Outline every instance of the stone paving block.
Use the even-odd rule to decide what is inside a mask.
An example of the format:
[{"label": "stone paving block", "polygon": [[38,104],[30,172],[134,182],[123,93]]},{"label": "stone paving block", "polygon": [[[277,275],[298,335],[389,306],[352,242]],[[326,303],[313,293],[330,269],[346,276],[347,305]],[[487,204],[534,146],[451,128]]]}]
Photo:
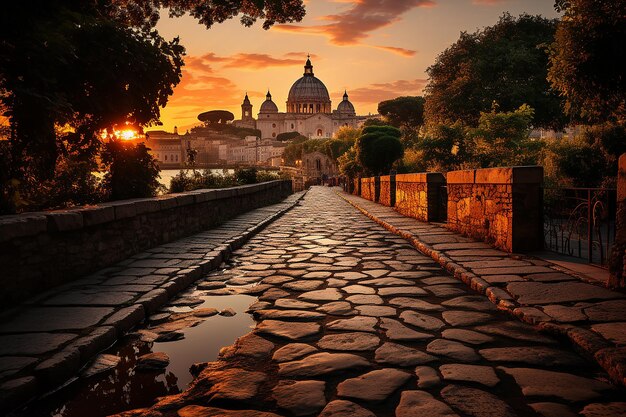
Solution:
[{"label": "stone paving block", "polygon": [[118,336],[120,336],[124,334],[144,319],[146,315],[144,305],[140,304],[136,304],[131,306],[125,307],[117,311],[109,317],[107,319],[103,324],[106,326],[110,326],[114,327]]},{"label": "stone paving block", "polygon": [[521,304],[552,304],[565,302],[603,300],[619,298],[624,298],[621,294],[593,285],[580,282],[565,282],[550,284],[535,282],[512,282],[507,285],[507,291],[516,297],[517,301]]},{"label": "stone paving block", "polygon": [[77,337],[77,335],[69,333],[25,333],[27,334],[4,335],[0,337],[0,355],[38,355],[55,350],[64,344]]},{"label": "stone paving block", "polygon": [[76,348],[72,349],[66,348],[40,363],[34,370],[35,376],[46,384],[50,385],[61,384],[67,380],[78,371],[81,365],[80,351]]},{"label": "stone paving block", "polygon": [[8,322],[0,324],[0,333],[14,333],[45,332],[61,330],[78,330],[90,327],[96,325],[105,317],[113,312],[113,308],[105,307],[35,307],[24,309]]},{"label": "stone paving block", "polygon": [[116,332],[114,327],[108,326],[102,326],[96,328],[87,335],[79,338],[70,343],[67,348],[71,350],[75,349],[79,350],[81,361],[85,362],[90,359],[100,352],[112,345],[116,340]]},{"label": "stone paving block", "polygon": [[134,292],[120,291],[112,291],[108,292],[104,291],[85,291],[70,291],[56,295],[48,299],[43,303],[46,305],[93,305],[116,306],[127,303],[134,299],[138,294]]}]

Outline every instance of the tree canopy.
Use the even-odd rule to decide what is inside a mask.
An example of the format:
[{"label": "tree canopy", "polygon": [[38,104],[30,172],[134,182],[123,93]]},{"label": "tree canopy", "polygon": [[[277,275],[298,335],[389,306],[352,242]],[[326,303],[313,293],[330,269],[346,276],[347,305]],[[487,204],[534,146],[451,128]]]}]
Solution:
[{"label": "tree canopy", "polygon": [[459,39],[437,57],[436,62],[427,69],[430,78],[427,86],[425,111],[427,123],[452,123],[460,121],[469,126],[477,126],[481,112],[489,112],[494,102],[504,111],[513,111],[525,103],[535,109],[533,126],[552,128],[561,128],[565,121],[562,110],[562,100],[551,88],[546,78],[548,57],[545,47],[553,41],[557,21],[524,14],[516,18],[504,13],[495,25],[472,33],[462,32]]},{"label": "tree canopy", "polygon": [[569,115],[587,122],[596,123],[624,120],[626,116],[626,79],[622,62],[626,61],[626,51],[624,45],[626,38],[626,2],[610,0],[557,0],[556,5],[558,10],[564,12],[563,18],[558,24],[554,41],[549,48],[550,56],[548,78],[552,85],[566,100],[565,110]]},{"label": "tree canopy", "polygon": [[365,170],[367,174],[377,175],[389,173],[394,162],[401,158],[403,154],[403,147],[400,141],[400,131],[396,128],[389,126],[368,126],[363,129],[363,133],[357,140],[355,146],[356,159]]},{"label": "tree canopy", "polygon": [[67,156],[93,165],[100,148],[100,132],[104,129],[111,131],[127,122],[136,128],[159,123],[160,111],[180,80],[184,51],[177,38],[166,40],[154,29],[161,8],[167,8],[173,17],[188,13],[207,27],[239,15],[242,24],[248,26],[258,19],[264,19],[263,27],[268,28],[273,24],[299,20],[305,15],[302,0],[245,1],[241,0],[152,0],[144,1],[126,0],[80,1],[49,0],[37,2],[9,2],[3,5],[0,22],[0,109],[11,125],[3,152],[10,154],[8,172],[0,176],[0,207],[11,207],[9,200],[17,199],[20,191],[36,190],[42,181],[53,181],[61,167],[59,161]]},{"label": "tree canopy", "polygon": [[206,112],[200,113],[197,117],[198,119],[206,124],[225,124],[229,121],[234,120],[235,116],[231,112],[223,110],[212,110]]},{"label": "tree canopy", "polygon": [[400,127],[409,129],[418,130],[424,123],[424,107],[425,101],[423,97],[415,96],[405,96],[383,101],[378,104],[378,113],[382,115],[387,123],[393,126],[400,128]]}]

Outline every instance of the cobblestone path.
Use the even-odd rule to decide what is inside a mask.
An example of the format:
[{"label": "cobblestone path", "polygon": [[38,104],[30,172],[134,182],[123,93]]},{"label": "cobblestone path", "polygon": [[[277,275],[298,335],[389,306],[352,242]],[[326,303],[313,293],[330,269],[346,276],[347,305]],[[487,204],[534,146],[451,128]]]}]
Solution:
[{"label": "cobblestone path", "polygon": [[[260,299],[249,308],[258,322],[255,330],[221,351],[218,361],[193,366],[198,376],[182,394],[165,397],[151,408],[124,412],[120,416],[239,416],[243,417],[298,416],[470,416],[474,417],[543,416],[625,416],[624,391],[610,384],[605,372],[572,351],[570,345],[546,335],[500,311],[486,297],[473,292],[407,243],[359,213],[330,189],[314,186],[297,206],[235,252],[235,266],[220,276],[210,275],[205,282],[209,288],[212,282],[223,281],[232,286],[254,284]],[[208,289],[203,293],[217,295],[237,291],[229,288]]]},{"label": "cobblestone path", "polygon": [[86,277],[47,291],[0,315],[0,413],[42,393],[56,388],[75,375],[84,364],[158,309],[206,272],[218,266],[229,254],[231,248],[237,248],[260,228],[264,227],[296,203],[301,194],[294,194],[280,203],[256,209],[232,219],[217,227],[137,254],[124,261]]}]

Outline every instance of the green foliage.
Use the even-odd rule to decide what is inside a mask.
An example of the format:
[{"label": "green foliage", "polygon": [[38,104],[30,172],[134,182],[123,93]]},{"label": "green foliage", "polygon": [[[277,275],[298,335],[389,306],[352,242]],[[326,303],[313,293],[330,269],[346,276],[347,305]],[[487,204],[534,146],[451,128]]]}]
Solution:
[{"label": "green foliage", "polygon": [[306,140],[306,137],[302,135],[298,132],[292,131],[294,132],[287,132],[281,133],[276,136],[276,140],[284,142],[286,142],[301,138],[305,138]]},{"label": "green foliage", "polygon": [[447,171],[466,168],[480,168],[534,164],[538,162],[543,143],[529,138],[530,126],[533,116],[533,109],[525,104],[513,112],[499,112],[494,109],[488,113],[482,113],[477,128],[466,128],[459,122],[452,125],[445,125],[441,124],[432,126],[428,129],[424,137],[418,140],[415,147],[423,159],[423,166],[430,171]]},{"label": "green foliage", "polygon": [[216,124],[201,126],[192,127],[191,132],[201,134],[220,133],[228,135],[232,135],[244,140],[248,136],[252,136],[261,137],[261,131],[257,129],[241,127],[238,127],[231,124]]},{"label": "green foliage", "polygon": [[626,61],[626,51],[624,47],[626,36],[626,2],[611,0],[557,0],[556,8],[564,13],[557,27],[555,38],[549,49],[550,57],[548,78],[553,88],[566,98],[565,111],[572,116],[594,124],[609,121],[624,121],[626,117],[626,82],[623,65],[617,63]]},{"label": "green foliage", "polygon": [[253,184],[257,182],[257,169],[253,167],[249,168],[240,168],[235,170],[235,176],[236,182],[240,185]]},{"label": "green foliage", "polygon": [[231,112],[223,110],[212,110],[205,112],[201,113],[197,116],[198,120],[203,121],[206,125],[219,124],[225,124],[229,121],[234,120],[234,116]]},{"label": "green foliage", "polygon": [[473,33],[462,32],[460,37],[456,42],[437,57],[436,62],[426,70],[430,78],[426,90],[425,118],[428,124],[452,124],[459,121],[468,126],[477,126],[482,112],[489,111],[495,101],[502,111],[513,111],[525,103],[536,110],[532,125],[539,127],[561,128],[565,122],[561,106],[561,99],[551,89],[546,78],[548,57],[544,46],[553,42],[557,21],[524,14],[516,18],[505,13],[495,25]]},{"label": "green foliage", "polygon": [[207,169],[201,172],[196,170],[188,171],[181,170],[176,176],[172,177],[170,184],[169,191],[173,193],[203,189],[212,189],[232,187],[235,186],[283,179],[279,173],[268,171],[261,171],[254,168],[237,169],[234,174],[229,174],[225,172],[218,174],[214,173]]},{"label": "green foliage", "polygon": [[394,99],[381,102],[378,105],[378,111],[384,118],[387,123],[398,128],[405,128],[413,130],[418,130],[424,123],[424,110],[425,98],[417,96],[406,96],[402,97],[398,97]]},{"label": "green foliage", "polygon": [[363,168],[358,161],[357,156],[356,147],[352,146],[342,155],[338,159],[338,166],[340,173],[350,178],[354,178],[363,172]]},{"label": "green foliage", "polygon": [[158,183],[159,169],[156,160],[149,154],[148,149],[143,143],[136,144],[115,140],[111,140],[105,144],[101,157],[106,170],[103,182],[103,187],[106,191],[109,199],[114,200],[155,196],[162,186]]},{"label": "green foliage", "polygon": [[376,118],[369,118],[363,123],[363,127],[372,126],[383,126],[388,125],[386,122],[380,119]]},{"label": "green foliage", "polygon": [[478,128],[468,130],[467,139],[470,143],[465,145],[465,150],[471,150],[472,158],[482,168],[502,166],[532,165],[537,163],[542,143],[529,139],[534,110],[525,104],[513,112],[498,112],[494,110],[489,113],[481,113]]},{"label": "green foliage", "polygon": [[[269,2],[254,2],[215,0],[208,3],[204,1],[157,0],[148,2],[137,2],[133,0],[107,0],[92,2],[50,0],[42,2],[9,2],[3,5],[0,22],[0,108],[9,121],[11,128],[9,153],[5,161],[10,161],[0,178],[0,209],[9,210],[18,200],[30,204],[21,196],[34,193],[38,183],[59,181],[62,169],[77,169],[75,179],[82,179],[86,182],[76,187],[92,187],[91,178],[82,174],[83,166],[94,163],[99,147],[99,134],[105,127],[109,130],[128,121],[137,127],[158,123],[160,112],[180,80],[184,49],[175,38],[168,42],[154,29],[161,9],[168,9],[171,16],[181,16],[187,13],[208,27],[236,16],[247,26],[261,18],[266,29],[275,24],[302,20],[305,9],[301,0],[280,0]],[[66,147],[69,141],[67,131],[78,144],[71,150]],[[61,194],[61,190],[54,186],[49,192]],[[115,178],[116,190],[120,185]],[[57,198],[49,194],[50,201]],[[70,163],[66,155],[72,155]],[[136,189],[130,183],[128,189]]]},{"label": "green foliage", "polygon": [[355,146],[357,160],[364,169],[365,173],[374,175],[385,174],[389,172],[394,162],[403,157],[403,147],[399,139],[400,134],[398,129],[388,126],[370,126],[363,129],[363,133],[358,139]]},{"label": "green foliage", "polygon": [[[461,124],[458,122],[450,126],[446,125],[436,125],[430,127],[424,138],[417,142],[415,149],[420,153],[416,155],[411,155],[414,159],[412,164],[424,167],[426,171],[445,172],[458,169],[462,166],[464,162],[469,161],[471,157],[466,143],[465,130]],[[423,161],[421,165],[415,159],[421,155]]]},{"label": "green foliage", "polygon": [[372,133],[379,135],[381,134],[386,135],[392,136],[397,138],[401,138],[401,132],[398,128],[391,126],[385,125],[380,126],[367,126],[362,129],[362,133],[363,135],[367,134]]}]

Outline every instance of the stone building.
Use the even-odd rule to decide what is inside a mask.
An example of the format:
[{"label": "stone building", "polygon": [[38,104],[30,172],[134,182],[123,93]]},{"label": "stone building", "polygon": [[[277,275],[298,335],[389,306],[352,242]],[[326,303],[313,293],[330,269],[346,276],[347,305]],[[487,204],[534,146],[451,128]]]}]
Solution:
[{"label": "stone building", "polygon": [[301,168],[304,184],[320,184],[326,179],[338,176],[339,172],[334,160],[327,155],[318,151],[308,153],[304,153],[302,156]]},{"label": "stone building", "polygon": [[337,130],[343,126],[357,127],[369,116],[357,116],[354,106],[349,100],[347,92],[344,92],[343,98],[335,110],[333,110],[328,90],[322,81],[314,76],[313,67],[309,57],[306,62],[303,76],[294,82],[289,91],[286,106],[286,112],[279,112],[279,108],[273,101],[269,90],[266,96],[266,100],[261,104],[257,119],[252,118],[253,107],[246,93],[242,106],[242,118],[233,122],[235,126],[256,128],[261,131],[261,139],[275,138],[279,133],[297,132],[309,138],[318,138],[322,139],[332,137]]}]

